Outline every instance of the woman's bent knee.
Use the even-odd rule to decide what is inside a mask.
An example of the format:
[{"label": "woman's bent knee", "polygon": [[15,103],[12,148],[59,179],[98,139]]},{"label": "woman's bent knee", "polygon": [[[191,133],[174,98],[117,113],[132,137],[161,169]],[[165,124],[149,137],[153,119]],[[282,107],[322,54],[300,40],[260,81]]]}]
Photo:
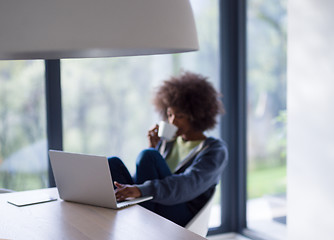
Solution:
[{"label": "woman's bent knee", "polygon": [[141,165],[144,164],[144,165],[153,163],[155,161],[160,158],[162,158],[159,152],[155,149],[151,148],[152,149],[146,149],[142,151],[141,152],[138,156],[137,161],[137,165]]},{"label": "woman's bent knee", "polygon": [[117,157],[113,156],[109,157],[108,156],[108,160],[109,166],[111,166],[109,165],[116,166],[123,165],[123,163],[121,159]]}]

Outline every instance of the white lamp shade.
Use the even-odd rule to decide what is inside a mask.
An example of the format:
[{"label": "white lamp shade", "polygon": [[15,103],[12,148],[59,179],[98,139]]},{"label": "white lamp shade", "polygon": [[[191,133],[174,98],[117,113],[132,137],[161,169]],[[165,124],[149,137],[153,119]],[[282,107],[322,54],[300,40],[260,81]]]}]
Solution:
[{"label": "white lamp shade", "polygon": [[188,0],[9,0],[1,2],[0,13],[0,59],[4,60],[23,59],[50,59],[73,58],[106,57],[144,55],[184,52],[198,50],[198,43],[196,29],[192,10]]}]

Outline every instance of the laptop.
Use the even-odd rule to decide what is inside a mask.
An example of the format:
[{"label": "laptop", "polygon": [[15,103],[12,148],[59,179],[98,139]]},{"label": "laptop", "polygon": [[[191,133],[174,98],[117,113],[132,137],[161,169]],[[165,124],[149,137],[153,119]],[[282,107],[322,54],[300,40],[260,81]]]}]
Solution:
[{"label": "laptop", "polygon": [[116,200],[112,177],[110,172],[107,158],[103,156],[98,156],[65,152],[61,151],[49,150],[50,161],[56,184],[59,193],[59,197],[64,200],[79,203],[115,209],[123,208],[135,204],[152,199],[152,196],[137,198],[120,202],[117,202]]}]

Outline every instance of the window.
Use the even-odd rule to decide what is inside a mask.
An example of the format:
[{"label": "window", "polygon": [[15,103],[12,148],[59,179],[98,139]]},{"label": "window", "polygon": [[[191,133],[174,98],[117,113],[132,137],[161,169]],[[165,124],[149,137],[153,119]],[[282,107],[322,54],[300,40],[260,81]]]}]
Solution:
[{"label": "window", "polygon": [[[236,1],[200,0],[191,0],[199,36],[200,48],[198,52],[169,55],[92,59],[83,59],[61,60],[61,77],[62,93],[47,85],[55,79],[46,82],[47,93],[44,92],[44,61],[0,61],[0,187],[22,190],[47,187],[47,144],[61,148],[63,140],[63,150],[106,155],[118,155],[125,161],[130,170],[134,171],[134,161],[139,151],[147,146],[146,134],[148,129],[157,122],[158,118],[151,105],[151,91],[164,79],[183,70],[189,70],[201,73],[209,77],[217,89],[221,88],[224,92],[224,102],[227,112],[221,121],[221,126],[207,134],[219,137],[221,133],[229,146],[229,165],[217,190],[210,225],[212,234],[223,232],[243,232],[247,227],[261,232],[264,225],[260,226],[258,213],[265,209],[257,205],[275,196],[275,204],[280,203],[282,207],[275,209],[275,213],[284,209],[285,177],[285,128],[286,124],[285,81],[285,62],[286,0],[278,0],[273,3],[261,0]],[[55,134],[46,142],[46,114],[52,119],[59,116],[55,124],[63,122],[63,136]],[[52,112],[45,113],[45,94],[48,100],[54,100],[59,104]],[[275,217],[271,216],[265,221],[278,224],[287,216],[280,212]],[[55,69],[46,71],[53,77],[59,72],[56,60]],[[53,133],[62,128],[60,123],[56,128],[50,128]],[[253,190],[263,189],[260,193]],[[62,98],[62,110],[59,106]],[[264,182],[268,185],[258,185]]]},{"label": "window", "polygon": [[7,188],[15,190],[27,190],[48,187],[48,175],[46,129],[44,70],[44,61],[37,61],[0,61],[0,162],[0,188]]},{"label": "window", "polygon": [[286,221],[286,34],[287,4],[286,0],[269,1],[257,0],[248,0],[247,13],[247,124],[247,159],[248,163],[247,178],[247,225],[249,229],[263,232],[268,231],[284,232]]},{"label": "window", "polygon": [[[219,88],[219,47],[218,25],[219,9],[217,0],[204,1],[200,0],[192,0],[191,2],[194,12],[198,32],[200,48],[198,52],[169,55],[92,59],[74,59],[61,61],[62,97],[64,150],[68,151],[109,156],[115,155],[121,158],[133,174],[135,170],[135,161],[138,154],[141,150],[147,147],[147,131],[159,120],[151,104],[152,90],[165,79],[184,70],[189,70],[208,76],[218,90]],[[217,191],[210,227],[216,227],[220,226],[220,190]],[[219,137],[218,128],[207,134]]]}]

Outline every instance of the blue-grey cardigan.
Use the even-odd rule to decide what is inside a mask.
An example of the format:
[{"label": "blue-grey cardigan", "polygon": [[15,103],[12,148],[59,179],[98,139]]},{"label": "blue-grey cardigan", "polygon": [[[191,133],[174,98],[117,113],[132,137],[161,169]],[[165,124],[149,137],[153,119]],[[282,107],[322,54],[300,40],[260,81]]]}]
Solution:
[{"label": "blue-grey cardigan", "polygon": [[[228,153],[226,143],[221,140],[210,137],[204,141],[203,148],[183,166],[170,176],[163,179],[149,180],[144,182],[143,184],[137,185],[143,196],[153,196],[153,202],[154,202],[166,205],[173,205],[186,202],[191,211],[195,213],[204,205],[214,192],[215,187],[218,183],[223,170],[227,166]],[[163,156],[166,157],[170,152],[174,143],[173,141],[166,144]],[[161,142],[157,147],[158,151],[161,146]]]}]

